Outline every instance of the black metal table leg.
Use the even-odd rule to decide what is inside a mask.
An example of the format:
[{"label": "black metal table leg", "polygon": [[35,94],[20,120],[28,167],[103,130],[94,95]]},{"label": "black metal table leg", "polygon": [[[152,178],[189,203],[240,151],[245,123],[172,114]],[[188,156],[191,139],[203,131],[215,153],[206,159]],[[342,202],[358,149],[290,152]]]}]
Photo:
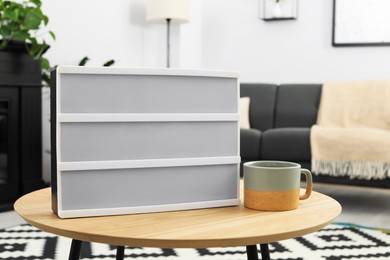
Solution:
[{"label": "black metal table leg", "polygon": [[257,246],[255,245],[250,245],[246,246],[247,255],[247,259],[250,260],[258,260]]},{"label": "black metal table leg", "polygon": [[69,256],[68,260],[78,260],[80,259],[80,255],[81,251],[82,241],[74,239],[73,238],[71,245]]},{"label": "black metal table leg", "polygon": [[124,258],[125,247],[123,246],[117,246],[116,260],[123,260]]},{"label": "black metal table leg", "polygon": [[269,251],[268,244],[260,244],[262,259],[263,260],[270,260],[270,255]]}]

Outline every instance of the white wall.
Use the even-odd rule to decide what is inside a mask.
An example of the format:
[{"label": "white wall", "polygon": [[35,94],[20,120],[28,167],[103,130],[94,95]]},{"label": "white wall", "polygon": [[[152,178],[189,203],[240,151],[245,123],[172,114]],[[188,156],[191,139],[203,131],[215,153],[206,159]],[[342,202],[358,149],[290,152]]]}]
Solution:
[{"label": "white wall", "polygon": [[[332,0],[299,0],[298,20],[266,22],[258,18],[258,0],[192,0],[191,23],[172,26],[171,35],[172,66],[180,67],[239,70],[243,82],[322,82],[330,80],[385,79],[390,77],[390,47],[332,47]],[[44,11],[50,16],[50,28],[57,34],[57,41],[53,42],[47,56],[53,64],[76,64],[85,54],[91,58],[90,65],[99,65],[109,59],[114,58],[119,66],[165,67],[166,59],[165,47],[166,41],[166,24],[153,24],[145,22],[145,0],[117,0],[113,1],[99,0],[43,0]]]},{"label": "white wall", "polygon": [[53,66],[62,64],[71,65],[76,65],[82,57],[87,56],[91,58],[90,65],[99,65],[105,61],[114,58],[118,59],[118,63],[139,64],[142,56],[139,53],[139,48],[142,44],[142,37],[143,26],[131,20],[131,13],[139,14],[134,9],[138,8],[136,4],[132,5],[129,1],[109,1],[67,0],[57,0],[55,1],[43,0],[43,10],[49,17],[49,28],[56,34],[57,40],[52,43],[47,55]]},{"label": "white wall", "polygon": [[[48,28],[56,34],[57,40],[52,42],[46,33],[45,39],[50,40],[51,46],[46,55],[52,65],[76,65],[85,56],[89,56],[91,61],[86,65],[99,66],[109,59],[115,59],[115,66],[150,67],[166,67],[166,24],[148,23],[146,19],[145,0],[117,0],[113,1],[101,0],[55,0],[43,0],[43,12],[49,16],[49,24]],[[201,18],[200,1],[192,1],[192,23],[184,24],[180,26],[176,24],[171,24],[171,52],[172,66],[180,66],[180,62],[185,63],[182,57],[186,57],[199,68],[200,64],[199,58],[194,58],[200,55],[189,56],[183,52],[188,51],[188,46],[193,46],[194,42],[191,38],[190,31],[199,36]],[[188,34],[184,38],[179,35]]]},{"label": "white wall", "polygon": [[332,47],[332,14],[333,0],[299,0],[298,20],[266,22],[258,19],[258,0],[203,0],[203,21],[202,66],[206,68],[217,68],[237,70],[241,73],[241,82],[272,82],[277,83],[296,82],[323,82],[329,80],[390,79],[390,47]]}]

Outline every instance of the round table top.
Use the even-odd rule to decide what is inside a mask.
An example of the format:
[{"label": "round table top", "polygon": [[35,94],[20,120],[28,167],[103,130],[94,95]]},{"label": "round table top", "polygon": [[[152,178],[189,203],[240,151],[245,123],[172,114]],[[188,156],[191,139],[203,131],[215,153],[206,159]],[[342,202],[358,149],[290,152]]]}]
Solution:
[{"label": "round table top", "polygon": [[14,203],[14,210],[30,224],[44,231],[83,241],[97,242],[115,245],[169,248],[195,248],[241,246],[269,243],[286,239],[298,237],[318,230],[326,226],[340,214],[341,206],[336,200],[314,191],[309,199],[300,201],[298,209],[289,211],[273,212],[256,211],[244,207],[242,203],[238,206],[167,212],[95,217],[64,219],[60,219],[51,209],[51,194],[50,187],[24,195]]}]

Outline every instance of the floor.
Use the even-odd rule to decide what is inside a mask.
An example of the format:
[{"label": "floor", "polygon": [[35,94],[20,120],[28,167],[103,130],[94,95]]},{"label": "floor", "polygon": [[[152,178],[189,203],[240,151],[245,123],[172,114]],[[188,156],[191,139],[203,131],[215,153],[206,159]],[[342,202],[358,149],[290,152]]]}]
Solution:
[{"label": "floor", "polygon": [[390,230],[390,189],[373,188],[343,185],[321,184],[317,183],[314,187],[314,190],[332,197],[338,201],[342,205],[343,209],[342,214],[334,221],[341,222],[346,222],[365,226],[381,228]]},{"label": "floor", "polygon": [[[338,222],[346,222],[365,226],[381,228],[390,230],[390,189],[385,189],[361,187],[342,185],[322,184],[316,183],[313,190],[323,193],[332,197],[339,201],[343,208],[341,215],[334,221]],[[23,219],[19,217],[16,213],[12,211],[0,213],[0,229],[24,223]]]}]

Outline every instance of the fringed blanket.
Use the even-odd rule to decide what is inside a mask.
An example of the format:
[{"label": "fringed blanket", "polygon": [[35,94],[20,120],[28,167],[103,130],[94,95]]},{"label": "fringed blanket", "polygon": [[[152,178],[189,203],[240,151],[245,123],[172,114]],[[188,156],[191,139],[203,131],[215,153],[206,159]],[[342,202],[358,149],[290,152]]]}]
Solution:
[{"label": "fringed blanket", "polygon": [[323,85],[317,124],[312,127],[311,132],[312,166],[312,172],[326,174],[337,176],[347,176],[351,178],[370,179],[382,179],[390,176],[390,81],[361,81],[359,82],[327,83]]}]

